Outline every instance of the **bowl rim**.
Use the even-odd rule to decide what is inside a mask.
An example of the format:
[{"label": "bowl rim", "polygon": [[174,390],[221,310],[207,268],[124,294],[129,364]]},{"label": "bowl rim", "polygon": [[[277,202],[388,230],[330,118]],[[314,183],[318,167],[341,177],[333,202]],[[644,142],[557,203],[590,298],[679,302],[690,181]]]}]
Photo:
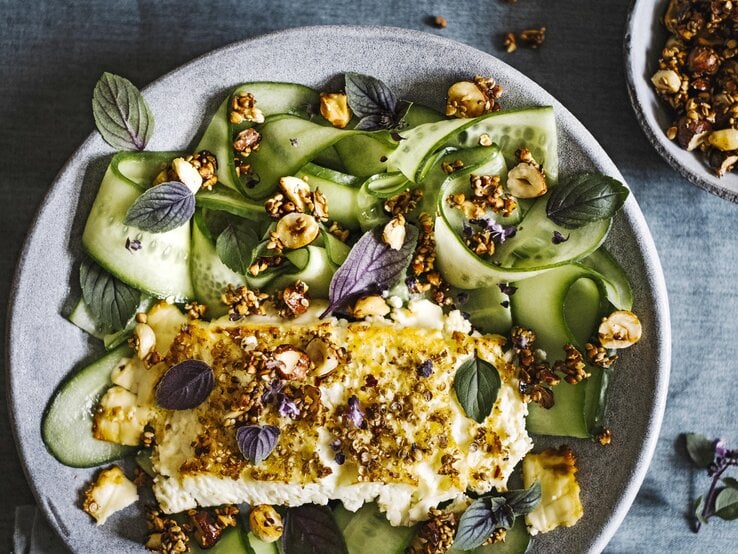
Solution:
[{"label": "bowl rim", "polygon": [[[654,312],[654,342],[656,346],[654,376],[656,384],[645,434],[630,478],[622,490],[606,523],[590,544],[589,551],[596,552],[603,550],[624,519],[642,484],[656,448],[665,409],[671,363],[671,328],[666,285],[659,257],[644,216],[631,194],[623,210],[629,228],[641,249]],[[309,36],[314,39],[317,33],[339,33],[347,37],[354,35],[363,39],[378,38],[387,39],[386,33],[392,33],[392,38],[425,46],[435,45],[469,53],[469,55],[487,57],[530,82],[531,88],[552,98],[557,114],[558,124],[566,129],[573,139],[594,148],[598,153],[597,163],[605,167],[610,174],[624,180],[612,161],[586,127],[553,96],[522,73],[491,54],[454,40],[426,32],[390,26],[368,25],[316,25],[284,29],[233,42],[200,55],[157,78],[141,90],[145,93],[212,56],[219,56],[255,43]],[[53,528],[71,549],[66,527],[54,507],[42,501],[42,492],[30,473],[28,445],[22,440],[16,409],[18,398],[13,376],[14,358],[13,346],[17,341],[16,322],[22,315],[18,313],[21,290],[21,279],[30,256],[30,249],[39,231],[39,226],[35,223],[58,194],[62,194],[60,183],[73,171],[78,155],[90,147],[92,142],[100,139],[94,130],[70,156],[54,178],[33,219],[19,256],[11,287],[6,318],[6,396],[12,433],[24,474],[38,504]]]}]

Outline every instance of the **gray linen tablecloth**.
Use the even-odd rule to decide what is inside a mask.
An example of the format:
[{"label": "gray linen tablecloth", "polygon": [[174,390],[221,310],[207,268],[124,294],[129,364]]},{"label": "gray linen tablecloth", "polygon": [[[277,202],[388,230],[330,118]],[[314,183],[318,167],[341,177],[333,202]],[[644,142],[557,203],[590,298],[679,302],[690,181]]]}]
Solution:
[{"label": "gray linen tablecloth", "polygon": [[[674,355],[668,407],[654,460],[638,498],[607,552],[677,551],[730,552],[738,551],[738,523],[712,523],[697,536],[689,531],[686,514],[691,498],[707,486],[706,476],[692,472],[676,446],[680,432],[691,430],[714,436],[722,435],[738,447],[735,368],[738,355],[738,298],[736,276],[738,253],[738,207],[691,186],[655,154],[638,126],[626,96],[621,48],[628,3],[624,1],[522,0],[512,4],[501,1],[334,1],[328,0],[214,1],[188,4],[171,1],[100,1],[16,2],[0,0],[0,234],[3,254],[0,258],[0,301],[4,309],[18,253],[37,207],[64,161],[93,129],[89,95],[102,70],[114,71],[142,86],[196,56],[226,44],[282,28],[319,24],[374,24],[399,26],[442,34],[500,57],[545,87],[587,126],[620,168],[645,213],[663,262],[671,303]],[[16,454],[6,411],[0,409],[0,436],[5,447],[0,450],[0,550],[11,543],[16,506],[34,502]],[[540,49],[505,53],[501,46],[503,32],[545,25],[548,39]],[[43,527],[32,509],[20,509],[18,536],[29,541],[27,530]],[[444,15],[449,26],[441,31],[428,25],[429,16]],[[49,539],[43,535],[33,537],[39,548]]]}]

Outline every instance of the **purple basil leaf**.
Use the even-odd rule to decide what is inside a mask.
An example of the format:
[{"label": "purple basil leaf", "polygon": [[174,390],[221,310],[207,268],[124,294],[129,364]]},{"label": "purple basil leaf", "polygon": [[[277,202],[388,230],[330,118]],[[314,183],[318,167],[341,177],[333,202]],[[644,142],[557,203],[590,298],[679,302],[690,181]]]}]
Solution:
[{"label": "purple basil leaf", "polygon": [[336,523],[332,512],[328,507],[310,504],[306,504],[301,506],[288,509],[284,520],[284,532],[282,538],[282,548],[285,554],[348,554],[348,549],[343,535]]},{"label": "purple basil leaf", "polygon": [[410,263],[418,237],[418,228],[407,224],[405,242],[400,250],[393,250],[382,241],[378,230],[369,231],[360,238],[350,251],[346,259],[333,276],[329,289],[329,306],[320,317],[324,317],[336,310],[345,307],[348,302],[360,295],[369,291],[381,291],[389,288],[398,281]]},{"label": "purple basil leaf", "polygon": [[496,522],[493,510],[484,499],[480,499],[473,502],[464,512],[460,518],[455,537],[453,543],[454,549],[463,551],[467,550],[471,550],[480,546],[487,540],[494,531]]},{"label": "purple basil leaf", "polygon": [[194,409],[207,399],[214,387],[214,374],[212,368],[203,361],[195,360],[186,360],[170,368],[161,379],[156,388],[156,402],[165,409],[178,410]]},{"label": "purple basil leaf", "polygon": [[195,199],[190,189],[181,182],[171,181],[150,188],[135,200],[126,213],[124,223],[134,226],[142,230],[154,233],[163,233],[179,227],[186,223],[193,216],[195,209]]},{"label": "purple basil leaf", "polygon": [[94,88],[92,103],[93,113],[96,125],[104,140],[115,148],[125,150],[143,150],[150,138],[153,131],[154,123],[153,115],[138,89],[129,81],[123,77],[105,72],[101,77]]},{"label": "purple basil leaf", "polygon": [[373,114],[362,117],[356,125],[354,129],[358,130],[373,131],[392,128],[395,124],[395,119],[392,113],[386,112],[380,112],[382,113]]},{"label": "purple basil leaf", "polygon": [[258,464],[268,457],[275,447],[279,437],[280,431],[277,427],[270,425],[259,426],[259,425],[240,426],[236,431],[236,439],[239,449],[244,457],[254,464]]},{"label": "purple basil leaf", "polygon": [[349,72],[345,74],[345,89],[349,106],[356,116],[360,118],[385,113],[394,114],[397,106],[397,100],[393,91],[380,80],[372,76]]},{"label": "purple basil leaf", "polygon": [[513,511],[516,516],[526,515],[536,508],[540,502],[541,498],[541,487],[539,481],[535,481],[528,489],[511,490],[505,493],[506,503]]},{"label": "purple basil leaf", "polygon": [[552,190],[547,202],[547,216],[556,224],[571,229],[576,229],[595,221],[611,217],[622,207],[629,193],[628,189],[616,179],[598,173],[582,173],[570,179],[569,183],[561,183]]},{"label": "purple basil leaf", "polygon": [[348,401],[348,408],[347,415],[348,419],[352,421],[353,425],[357,428],[361,426],[364,420],[364,414],[361,409],[359,399],[353,394]]}]

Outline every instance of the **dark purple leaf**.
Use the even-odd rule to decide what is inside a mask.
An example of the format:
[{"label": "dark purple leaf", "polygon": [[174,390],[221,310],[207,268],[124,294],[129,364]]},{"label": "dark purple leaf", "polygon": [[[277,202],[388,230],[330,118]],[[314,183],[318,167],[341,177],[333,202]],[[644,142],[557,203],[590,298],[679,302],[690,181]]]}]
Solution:
[{"label": "dark purple leaf", "polygon": [[258,464],[268,457],[275,447],[281,431],[276,427],[271,425],[250,425],[239,427],[236,431],[236,440],[240,451],[245,458],[254,464]]},{"label": "dark purple leaf", "polygon": [[84,302],[98,323],[108,332],[122,330],[135,313],[140,301],[141,292],[118,280],[93,261],[88,258],[81,263],[80,270],[80,284]]},{"label": "dark purple leaf", "polygon": [[151,136],[154,125],[153,115],[138,89],[129,81],[123,77],[105,72],[101,77],[94,88],[92,103],[93,113],[96,125],[104,140],[115,148],[125,150],[143,150]]},{"label": "dark purple leaf", "polygon": [[512,510],[516,516],[521,516],[529,513],[537,507],[541,499],[541,487],[539,481],[535,481],[528,489],[521,489],[508,491],[504,496],[508,505]]},{"label": "dark purple leaf", "polygon": [[394,115],[397,105],[397,100],[393,91],[379,79],[368,75],[348,72],[345,76],[345,89],[349,106],[355,115],[360,118],[385,112]]},{"label": "dark purple leaf", "polygon": [[298,507],[289,508],[286,513],[284,524],[284,532],[282,538],[282,547],[284,554],[349,554],[343,535],[337,525],[332,512],[328,507],[311,504],[306,504]]},{"label": "dark purple leaf", "polygon": [[360,238],[351,250],[346,259],[333,276],[329,289],[329,307],[321,314],[321,318],[344,306],[358,296],[371,291],[382,291],[388,289],[398,281],[410,263],[418,237],[418,229],[411,225],[406,225],[406,239],[400,250],[392,249],[382,241],[378,230],[369,231]]},{"label": "dark purple leaf", "polygon": [[166,409],[177,410],[186,410],[195,408],[207,399],[214,387],[214,374],[212,368],[203,361],[190,359],[179,363],[169,369],[160,380],[155,391],[157,404]]},{"label": "dark purple leaf", "polygon": [[179,227],[189,221],[195,210],[195,199],[191,190],[181,182],[173,181],[151,187],[135,200],[126,213],[124,223],[134,226],[142,230],[154,233],[163,233]]}]

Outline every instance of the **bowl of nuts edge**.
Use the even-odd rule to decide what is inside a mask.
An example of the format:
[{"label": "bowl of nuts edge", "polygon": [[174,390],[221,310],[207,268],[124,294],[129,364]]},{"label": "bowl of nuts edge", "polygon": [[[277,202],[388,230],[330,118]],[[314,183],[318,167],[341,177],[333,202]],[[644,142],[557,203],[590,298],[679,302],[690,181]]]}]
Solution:
[{"label": "bowl of nuts edge", "polygon": [[[738,3],[720,2],[714,3],[689,0],[633,0],[631,7],[624,44],[625,68],[628,93],[639,123],[650,141],[662,157],[690,182],[725,199],[738,203],[738,44],[729,41],[736,41],[738,24],[732,23],[738,15]],[[716,5],[733,12],[710,14],[695,6]],[[724,25],[733,25],[733,30],[726,32]]]}]

